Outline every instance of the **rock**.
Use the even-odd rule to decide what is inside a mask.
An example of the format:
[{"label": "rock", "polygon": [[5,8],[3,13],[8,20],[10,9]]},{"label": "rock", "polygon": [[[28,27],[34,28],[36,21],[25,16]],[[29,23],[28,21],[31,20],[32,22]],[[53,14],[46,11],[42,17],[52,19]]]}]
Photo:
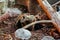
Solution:
[{"label": "rock", "polygon": [[22,29],[17,29],[15,32],[15,36],[20,39],[20,38],[23,39],[28,39],[32,36],[31,35],[30,31],[29,31],[25,29],[21,28]]}]

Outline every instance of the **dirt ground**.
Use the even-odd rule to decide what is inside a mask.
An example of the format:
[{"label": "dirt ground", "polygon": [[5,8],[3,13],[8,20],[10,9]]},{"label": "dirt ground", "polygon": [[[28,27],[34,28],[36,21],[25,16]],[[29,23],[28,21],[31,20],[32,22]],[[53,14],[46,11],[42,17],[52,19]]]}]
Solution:
[{"label": "dirt ground", "polygon": [[[1,23],[0,24],[0,40],[20,40],[18,39],[14,36],[14,33],[16,29],[14,26],[15,22],[15,18],[17,17],[12,17],[14,18],[10,18]],[[60,40],[59,37],[60,39],[60,35],[56,32],[54,32],[50,31],[55,29],[54,28],[50,28],[44,27],[38,30],[32,31],[31,30],[32,35],[30,39],[31,40],[40,40],[45,36],[52,36],[56,39],[55,40]]]}]

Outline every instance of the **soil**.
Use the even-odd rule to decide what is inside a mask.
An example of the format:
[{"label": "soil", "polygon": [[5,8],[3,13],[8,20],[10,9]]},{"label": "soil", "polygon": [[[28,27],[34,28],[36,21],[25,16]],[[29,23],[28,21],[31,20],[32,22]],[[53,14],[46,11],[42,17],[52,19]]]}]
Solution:
[{"label": "soil", "polygon": [[[16,27],[14,27],[16,17],[12,17],[14,18],[10,18],[6,20],[1,23],[0,24],[0,40],[21,40],[17,38],[16,38],[14,34],[14,33],[16,29]],[[31,40],[40,40],[45,36],[51,36],[56,40],[60,40],[59,37],[60,39],[60,34],[56,31],[55,30],[54,26],[53,28],[45,27],[44,27],[38,30],[32,31],[31,30],[32,35],[30,39]]]}]

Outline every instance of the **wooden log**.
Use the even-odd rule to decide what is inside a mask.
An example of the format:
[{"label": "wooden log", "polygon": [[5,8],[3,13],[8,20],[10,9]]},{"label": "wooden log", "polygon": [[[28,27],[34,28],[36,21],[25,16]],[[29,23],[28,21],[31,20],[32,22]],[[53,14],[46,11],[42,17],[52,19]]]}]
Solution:
[{"label": "wooden log", "polygon": [[41,0],[37,0],[40,6],[45,12],[50,19],[51,19],[51,16],[49,12],[43,3],[43,1]]},{"label": "wooden log", "polygon": [[[53,24],[54,24],[54,28],[55,26],[57,30],[60,34],[60,22],[59,24],[60,21],[57,17],[57,13],[55,11],[50,9],[51,8],[52,8],[50,5],[47,1],[48,0],[43,1],[45,2],[45,4],[44,4],[42,0],[37,0],[37,1],[42,9],[43,9],[49,18],[54,21]],[[47,4],[47,6],[45,5],[46,4]]]}]

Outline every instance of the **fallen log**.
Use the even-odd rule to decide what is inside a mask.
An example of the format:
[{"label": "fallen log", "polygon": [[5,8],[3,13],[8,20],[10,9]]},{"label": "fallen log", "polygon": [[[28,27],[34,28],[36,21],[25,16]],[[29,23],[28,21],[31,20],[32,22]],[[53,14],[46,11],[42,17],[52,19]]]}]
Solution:
[{"label": "fallen log", "polygon": [[[44,4],[42,0],[37,0],[37,1],[42,9],[43,9],[47,16],[52,20],[53,20],[54,27],[56,28],[59,33],[60,33],[60,22],[59,24],[60,21],[57,16],[57,14],[51,6],[47,1],[48,0],[44,0]],[[53,10],[52,11],[52,9],[53,9]]]}]

